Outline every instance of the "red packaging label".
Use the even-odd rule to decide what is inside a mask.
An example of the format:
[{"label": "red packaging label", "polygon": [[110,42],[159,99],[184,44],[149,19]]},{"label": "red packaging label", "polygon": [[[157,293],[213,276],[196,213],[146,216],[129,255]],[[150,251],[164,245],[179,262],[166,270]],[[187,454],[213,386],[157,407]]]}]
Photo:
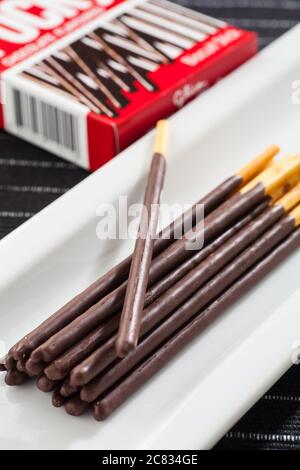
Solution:
[{"label": "red packaging label", "polygon": [[60,39],[81,27],[124,0],[21,0],[1,0],[0,7],[0,72],[5,71]]},{"label": "red packaging label", "polygon": [[[98,168],[149,130],[157,120],[172,113],[257,52],[256,36],[218,20],[187,9],[164,0],[130,0],[126,1],[94,0],[35,0],[10,0],[4,1],[6,18],[0,15],[0,48],[3,52],[1,62],[4,72],[2,76],[5,94],[4,125],[7,130],[56,154],[92,170]],[[21,20],[26,12],[27,18],[21,29]]]}]

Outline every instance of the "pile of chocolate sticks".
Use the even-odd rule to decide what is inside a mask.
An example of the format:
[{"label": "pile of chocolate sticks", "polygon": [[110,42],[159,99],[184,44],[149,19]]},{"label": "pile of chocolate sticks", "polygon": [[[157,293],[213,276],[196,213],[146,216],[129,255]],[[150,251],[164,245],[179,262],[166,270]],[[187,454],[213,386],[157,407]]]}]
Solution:
[{"label": "pile of chocolate sticks", "polygon": [[[300,156],[290,155],[277,158],[279,147],[271,146],[238,172],[227,179],[204,197],[184,215],[163,230],[155,240],[150,236],[156,229],[157,213],[150,210],[149,222],[145,237],[138,237],[133,255],[114,267],[14,345],[0,362],[0,369],[5,372],[6,385],[20,385],[31,377],[35,377],[38,388],[45,392],[53,391],[52,400],[54,407],[64,406],[69,414],[78,416],[93,407],[95,419],[100,421],[108,417],[189,343],[230,306],[300,246]],[[165,172],[165,124],[161,122],[145,198],[145,205],[159,200]],[[183,221],[194,227],[177,240],[174,236],[182,226]],[[188,243],[204,238],[204,247],[197,250],[186,249]],[[205,209],[205,219],[199,222],[199,213],[203,205]]]}]

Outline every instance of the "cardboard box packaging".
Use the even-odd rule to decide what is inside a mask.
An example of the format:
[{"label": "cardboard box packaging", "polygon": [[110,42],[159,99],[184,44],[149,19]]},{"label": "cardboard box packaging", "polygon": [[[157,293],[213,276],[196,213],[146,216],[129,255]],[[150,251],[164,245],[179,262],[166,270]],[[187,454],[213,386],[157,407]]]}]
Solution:
[{"label": "cardboard box packaging", "polygon": [[88,169],[94,170],[98,168],[149,130],[158,119],[168,116],[252,56],[257,50],[256,35],[231,26],[223,22],[195,12],[164,0],[25,0],[21,3],[16,0],[2,0],[0,7],[0,68],[2,91],[2,108],[0,112],[0,125],[12,133]]}]

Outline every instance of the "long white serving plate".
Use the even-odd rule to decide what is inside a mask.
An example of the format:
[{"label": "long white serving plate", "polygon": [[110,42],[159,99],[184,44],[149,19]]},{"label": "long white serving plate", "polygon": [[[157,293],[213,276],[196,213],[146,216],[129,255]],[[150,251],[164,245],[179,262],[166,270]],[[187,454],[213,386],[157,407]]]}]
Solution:
[{"label": "long white serving plate", "polygon": [[[89,415],[76,419],[65,414],[64,410],[51,408],[49,395],[40,392],[31,384],[15,389],[6,387],[0,378],[0,448],[7,449],[131,449],[137,448],[206,449],[214,445],[222,436],[290,366],[293,344],[300,339],[300,289],[299,282],[300,252],[298,252],[254,289],[170,363],[107,421],[99,424]],[[133,243],[126,241],[99,241],[96,236],[97,208],[100,203],[116,203],[119,195],[128,195],[131,202],[140,201],[153,142],[152,132],[115,159],[5,238],[0,244],[0,345],[1,353],[75,294],[130,252]],[[278,143],[287,152],[300,152],[300,107],[292,103],[292,83],[300,77],[300,27],[297,27],[245,65],[172,117],[173,146],[169,163],[164,203],[187,203],[195,201],[269,144]]]}]

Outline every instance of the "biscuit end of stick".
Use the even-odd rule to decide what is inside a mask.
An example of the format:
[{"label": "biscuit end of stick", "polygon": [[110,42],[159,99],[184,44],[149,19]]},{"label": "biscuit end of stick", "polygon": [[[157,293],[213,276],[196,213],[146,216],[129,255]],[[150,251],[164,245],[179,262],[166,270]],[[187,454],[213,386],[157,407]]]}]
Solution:
[{"label": "biscuit end of stick", "polygon": [[281,199],[290,191],[297,186],[300,181],[300,171],[299,174],[294,175],[294,176],[287,181],[283,186],[274,191],[270,194],[273,203],[275,203]]},{"label": "biscuit end of stick", "polygon": [[159,120],[156,126],[156,138],[154,148],[154,154],[160,154],[166,156],[167,154],[168,149],[169,133],[169,124],[167,120]]},{"label": "biscuit end of stick", "polygon": [[279,152],[281,148],[275,145],[272,145],[267,148],[259,155],[241,169],[236,174],[242,178],[244,184],[246,184],[259,174],[261,172],[268,167],[268,166]]},{"label": "biscuit end of stick", "polygon": [[287,213],[300,203],[300,183],[298,183],[295,187],[285,194],[282,198],[278,200],[276,204],[280,205],[284,208]]},{"label": "biscuit end of stick", "polygon": [[295,207],[291,213],[290,211],[290,216],[294,218],[295,219],[295,223],[297,227],[298,226],[300,225],[300,203],[296,208]]},{"label": "biscuit end of stick", "polygon": [[255,187],[259,183],[263,184],[265,188],[266,194],[271,195],[286,183],[290,181],[292,178],[300,173],[300,157],[293,155],[288,155],[275,162],[262,172],[262,173],[241,189],[241,193],[247,192]]},{"label": "biscuit end of stick", "polygon": [[[263,183],[264,184],[271,179],[275,177],[280,172],[284,169],[287,164],[295,158],[295,156],[288,154],[283,157],[279,160],[275,161],[271,161],[263,170],[246,185],[242,188],[241,192],[246,192],[251,189],[259,183]],[[282,195],[285,193],[281,193]]]},{"label": "biscuit end of stick", "polygon": [[275,191],[279,188],[287,183],[290,179],[299,174],[300,170],[300,155],[295,156],[288,156],[282,166],[278,165],[278,167],[274,173],[271,177],[267,178],[263,181],[265,188],[266,194],[270,195],[274,191]]}]

